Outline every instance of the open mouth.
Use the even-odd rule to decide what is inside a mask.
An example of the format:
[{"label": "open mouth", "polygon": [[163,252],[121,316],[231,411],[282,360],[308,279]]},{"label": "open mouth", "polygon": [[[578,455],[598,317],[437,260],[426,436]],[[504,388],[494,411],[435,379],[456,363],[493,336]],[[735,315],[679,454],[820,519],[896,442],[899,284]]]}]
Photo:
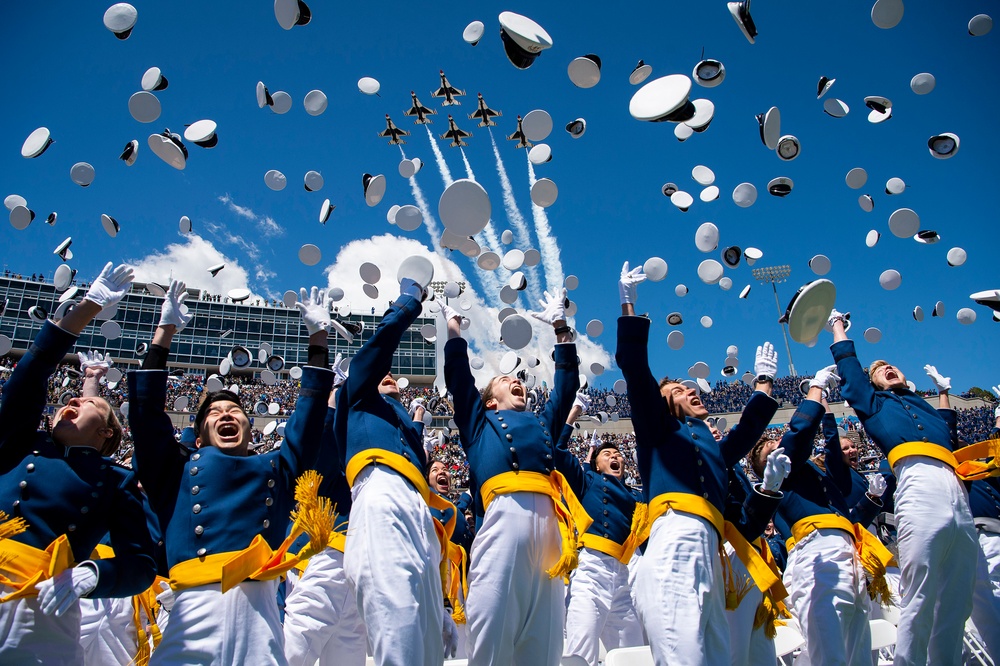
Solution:
[{"label": "open mouth", "polygon": [[887,369],[884,374],[884,378],[886,382],[891,382],[895,381],[899,379],[899,375],[893,370]]},{"label": "open mouth", "polygon": [[524,387],[521,384],[517,383],[511,385],[510,392],[513,397],[525,397]]},{"label": "open mouth", "polygon": [[79,411],[75,408],[71,407],[65,407],[62,411],[59,416],[59,421],[72,421],[79,415]]},{"label": "open mouth", "polygon": [[240,436],[240,428],[235,422],[222,422],[217,427],[217,432],[219,436],[226,439]]},{"label": "open mouth", "polygon": [[449,484],[448,476],[445,474],[441,474],[436,477],[436,483],[447,488]]},{"label": "open mouth", "polygon": [[620,461],[616,460],[612,460],[609,464],[610,470],[616,472],[621,470],[621,465]]}]

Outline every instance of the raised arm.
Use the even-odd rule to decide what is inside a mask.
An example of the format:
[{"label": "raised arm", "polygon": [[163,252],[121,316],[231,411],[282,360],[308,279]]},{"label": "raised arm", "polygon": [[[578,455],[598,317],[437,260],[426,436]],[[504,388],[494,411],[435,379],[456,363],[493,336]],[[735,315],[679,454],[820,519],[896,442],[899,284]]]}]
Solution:
[{"label": "raised arm", "polygon": [[649,318],[635,316],[636,286],[646,279],[640,267],[629,270],[629,262],[624,262],[618,286],[623,315],[618,321],[616,361],[627,384],[627,393],[632,410],[632,419],[638,439],[648,442],[658,441],[669,431],[677,430],[678,420],[670,413],[660,392],[658,383],[650,371],[648,360],[648,339],[650,324]]},{"label": "raised arm", "polygon": [[777,354],[770,342],[758,347],[755,361],[756,389],[742,412],[739,423],[732,428],[720,442],[720,448],[727,467],[734,465],[748,453],[763,434],[777,411],[779,405],[771,396],[777,365]]},{"label": "raised arm", "polygon": [[924,365],[925,371],[934,384],[939,394],[939,401],[938,412],[944,419],[948,425],[950,442],[953,449],[960,448],[957,429],[957,415],[951,406],[949,393],[951,388],[950,377],[945,377],[938,372],[935,366],[931,365]]},{"label": "raised arm", "polygon": [[585,411],[585,404],[590,399],[583,394],[578,393],[556,443],[554,455],[554,463],[557,470],[566,478],[577,497],[582,498],[589,486],[588,479],[591,472],[584,469],[579,460],[568,448],[569,444],[574,432],[574,423]]},{"label": "raised arm", "polygon": [[285,441],[279,451],[282,474],[287,488],[293,488],[296,479],[304,472],[316,466],[318,454],[325,444],[333,444],[336,450],[335,441],[323,441],[324,424],[334,380],[334,372],[329,369],[328,342],[328,331],[331,326],[330,301],[325,291],[313,286],[308,295],[304,288],[300,289],[300,300],[295,303],[309,332],[307,365],[303,369],[299,392],[295,408],[285,430]]},{"label": "raised arm", "polygon": [[178,494],[186,456],[174,438],[172,422],[165,412],[167,367],[173,335],[187,326],[193,315],[183,313],[182,306],[187,296],[186,286],[183,282],[171,281],[161,307],[161,316],[150,347],[143,361],[142,370],[127,373],[130,403],[129,420],[134,442],[133,467],[147,494],[151,507],[161,521],[161,529],[165,530]]},{"label": "raised arm", "polygon": [[36,431],[46,403],[49,377],[83,330],[103,308],[117,303],[128,290],[132,279],[132,269],[124,265],[114,266],[110,261],[95,280],[82,301],[74,307],[56,324],[46,322],[26,354],[21,359],[5,386],[0,404],[0,456],[9,460],[20,459],[33,445],[32,435]]},{"label": "raised arm", "polygon": [[378,385],[391,369],[393,356],[397,349],[404,333],[421,312],[421,287],[407,277],[403,279],[400,297],[392,304],[374,333],[353,358],[351,364],[351,371],[348,379],[340,390],[343,394],[339,399],[349,401],[345,406],[354,405],[376,394]]},{"label": "raised arm", "polygon": [[875,390],[857,358],[853,342],[847,338],[845,324],[847,316],[833,309],[829,319],[834,335],[834,343],[830,348],[837,367],[837,372],[842,381],[841,394],[862,420],[869,418],[878,410]]},{"label": "raised arm", "polygon": [[797,469],[807,463],[812,453],[814,440],[819,428],[824,410],[820,402],[821,396],[821,389],[817,386],[811,386],[805,400],[800,403],[789,423],[789,431],[782,436],[781,445],[790,459],[793,473]]},{"label": "raised arm", "polygon": [[573,334],[565,319],[565,305],[568,291],[564,288],[551,295],[546,291],[543,298],[539,302],[543,309],[538,312],[531,312],[532,317],[553,327],[556,337],[554,387],[543,410],[542,419],[548,426],[551,433],[559,432],[565,422],[574,403],[575,394],[580,387],[576,347],[572,340]]},{"label": "raised arm", "polygon": [[446,387],[453,397],[454,419],[462,435],[461,439],[463,446],[467,446],[479,438],[486,423],[486,410],[480,394],[476,387],[469,363],[467,341],[461,337],[461,316],[447,305],[442,305],[441,314],[447,323],[448,331],[448,339],[444,349],[445,360],[444,365]]},{"label": "raised arm", "polygon": [[83,378],[81,397],[100,397],[100,382],[106,375],[113,365],[113,361],[110,356],[94,350],[87,352],[78,352]]}]

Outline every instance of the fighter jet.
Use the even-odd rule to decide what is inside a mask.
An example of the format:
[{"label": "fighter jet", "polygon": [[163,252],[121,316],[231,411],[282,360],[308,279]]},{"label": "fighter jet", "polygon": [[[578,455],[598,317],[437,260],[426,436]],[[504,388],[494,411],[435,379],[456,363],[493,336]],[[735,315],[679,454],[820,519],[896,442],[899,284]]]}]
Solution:
[{"label": "fighter jet", "polygon": [[519,114],[517,117],[517,129],[513,134],[506,136],[507,140],[518,141],[516,148],[530,148],[533,144],[526,140],[522,127],[522,118]]},{"label": "fighter jet", "polygon": [[454,87],[449,83],[443,70],[439,70],[439,74],[441,79],[441,87],[437,90],[431,93],[433,97],[444,97],[443,106],[452,105],[461,105],[460,101],[453,98],[463,96],[466,94],[464,90],[460,90]]},{"label": "fighter jet", "polygon": [[400,137],[409,135],[409,132],[396,127],[388,114],[386,114],[386,129],[378,133],[378,136],[383,137],[389,137],[389,145],[396,145],[406,143]]},{"label": "fighter jet", "polygon": [[415,124],[429,124],[433,122],[425,116],[432,115],[436,115],[438,111],[426,107],[422,105],[413,91],[411,91],[412,105],[410,109],[404,111],[404,115],[409,116],[416,116]]},{"label": "fighter jet", "polygon": [[451,139],[451,146],[456,147],[467,146],[468,144],[461,139],[472,137],[472,134],[458,128],[453,118],[449,113],[448,119],[449,123],[449,130],[440,136],[441,139]]},{"label": "fighter jet", "polygon": [[488,107],[484,100],[483,96],[480,92],[478,95],[478,109],[468,116],[471,119],[479,119],[479,127],[495,126],[497,124],[491,118],[498,117],[502,116],[502,112],[493,110]]}]

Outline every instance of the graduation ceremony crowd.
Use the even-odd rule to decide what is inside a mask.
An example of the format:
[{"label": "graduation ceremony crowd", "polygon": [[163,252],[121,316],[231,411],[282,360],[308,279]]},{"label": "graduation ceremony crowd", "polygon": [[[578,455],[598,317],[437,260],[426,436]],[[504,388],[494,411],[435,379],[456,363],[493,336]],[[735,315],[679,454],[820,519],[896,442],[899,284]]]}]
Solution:
[{"label": "graduation ceremony crowd", "polygon": [[[80,354],[80,371],[64,363],[78,336],[102,309],[118,302],[131,287],[132,269],[108,263],[81,300],[58,321],[46,320],[27,353],[0,374],[0,664],[338,664],[438,665],[455,658],[474,664],[598,664],[601,650],[648,646],[655,664],[777,664],[775,636],[788,625],[805,638],[796,664],[874,664],[870,619],[885,618],[897,625],[891,664],[961,664],[969,617],[987,654],[1000,656],[1000,486],[993,475],[1000,409],[951,410],[950,381],[931,364],[923,369],[937,387],[937,409],[908,388],[903,370],[881,360],[862,367],[839,311],[830,312],[832,363],[806,379],[777,377],[778,354],[768,341],[756,349],[753,384],[720,382],[707,394],[648,365],[649,319],[634,313],[643,269],[622,267],[616,358],[627,393],[581,388],[574,332],[566,322],[564,290],[546,297],[533,317],[554,330],[554,377],[544,390],[530,391],[516,375],[500,375],[477,388],[459,313],[439,304],[448,333],[443,349],[446,398],[427,388],[401,389],[390,371],[399,340],[423,310],[429,287],[406,276],[374,334],[355,352],[347,374],[328,348],[332,304],[323,289],[300,290],[296,306],[308,333],[308,360],[299,381],[267,386],[249,381],[212,393],[198,379],[168,374],[171,342],[189,322],[184,282],[170,283],[142,365],[114,387],[104,378],[113,364],[99,353]],[[249,421],[259,401],[279,403],[283,434],[263,436]],[[632,419],[633,433],[599,433],[596,428],[609,410]],[[167,413],[183,394],[194,424],[178,433]],[[720,432],[709,412],[741,412],[737,424]],[[846,400],[857,418],[837,421],[829,407],[830,400]],[[796,406],[788,424],[771,425],[782,401]],[[429,427],[431,410],[451,419],[451,430]]]}]

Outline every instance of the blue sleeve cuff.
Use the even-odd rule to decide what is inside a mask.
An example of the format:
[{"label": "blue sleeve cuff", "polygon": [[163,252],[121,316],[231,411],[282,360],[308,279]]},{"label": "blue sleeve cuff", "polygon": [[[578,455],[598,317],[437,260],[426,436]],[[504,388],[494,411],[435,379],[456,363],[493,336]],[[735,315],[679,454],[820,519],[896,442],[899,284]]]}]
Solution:
[{"label": "blue sleeve cuff", "polygon": [[830,348],[834,359],[837,364],[844,359],[852,357],[856,357],[856,353],[853,340],[844,340],[833,344]]}]

